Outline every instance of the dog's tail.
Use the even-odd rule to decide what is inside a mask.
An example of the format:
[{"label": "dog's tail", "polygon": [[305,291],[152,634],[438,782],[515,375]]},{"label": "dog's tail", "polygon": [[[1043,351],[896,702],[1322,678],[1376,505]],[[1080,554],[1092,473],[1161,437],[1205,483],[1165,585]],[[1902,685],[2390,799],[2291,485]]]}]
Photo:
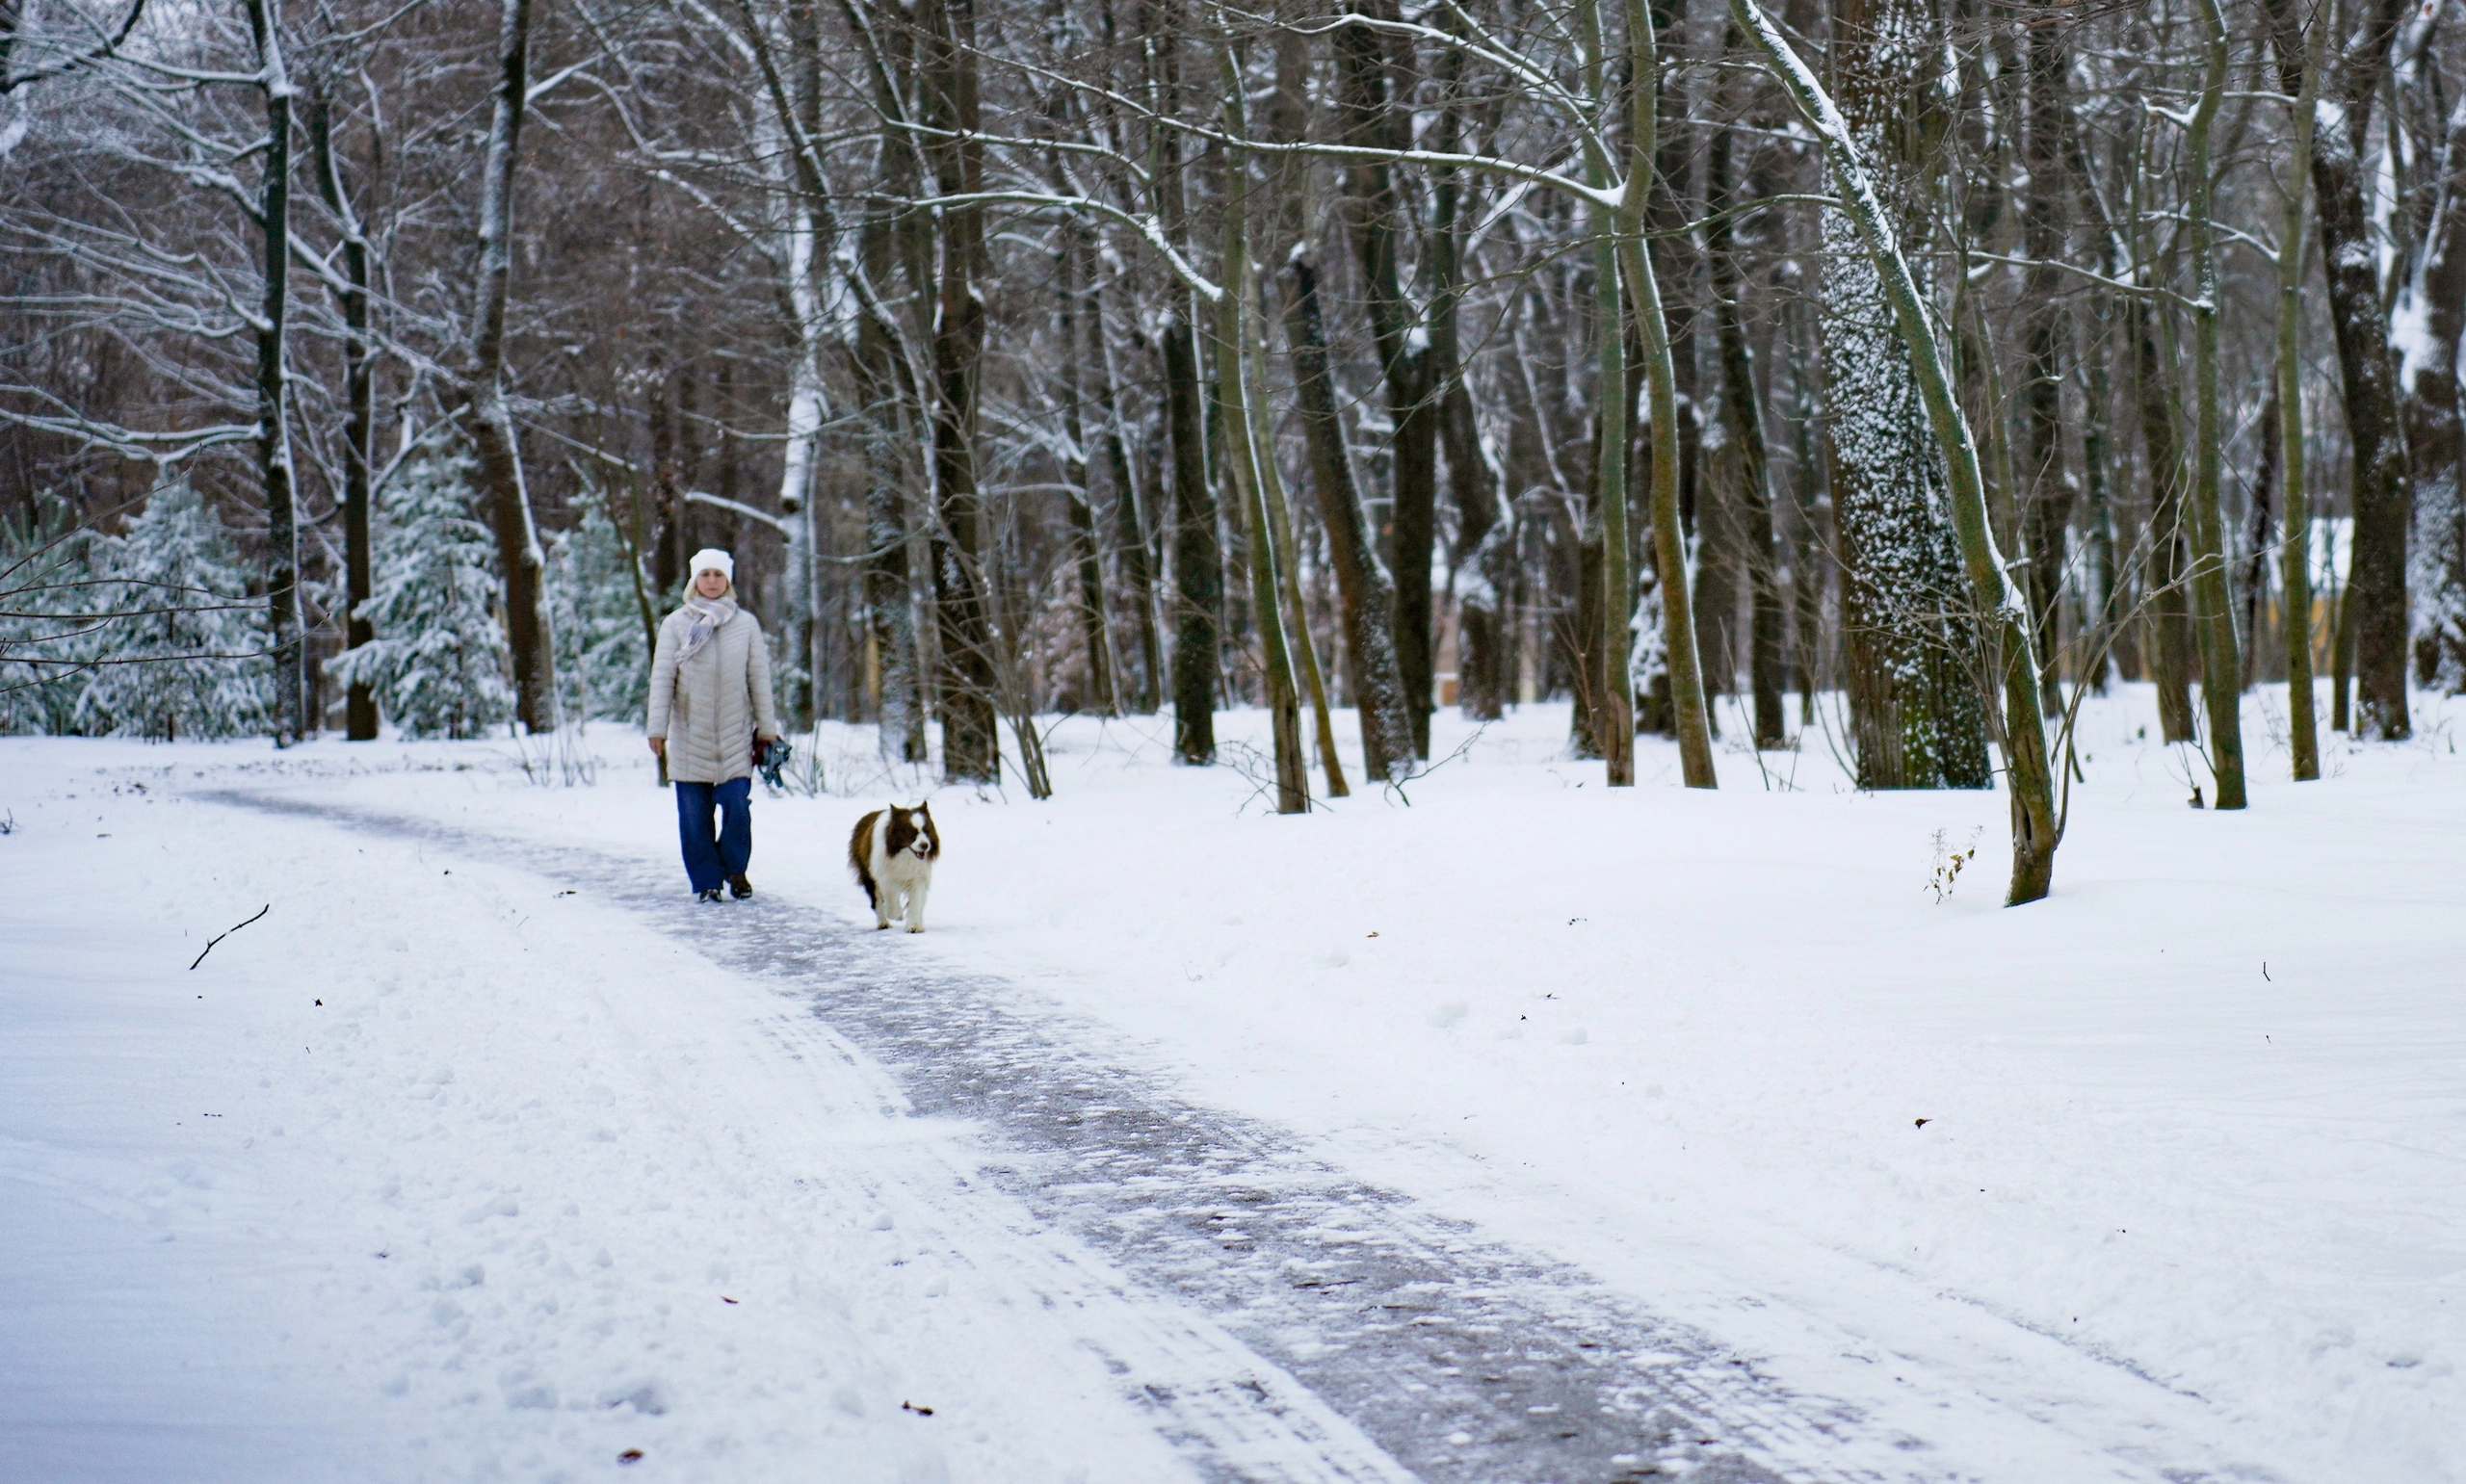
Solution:
[{"label": "dog's tail", "polygon": [[864,816],[857,823],[852,834],[849,846],[849,863],[858,882],[865,891],[870,905],[879,907],[879,892],[877,883],[870,871],[870,858],[875,831],[884,812],[878,810]]}]

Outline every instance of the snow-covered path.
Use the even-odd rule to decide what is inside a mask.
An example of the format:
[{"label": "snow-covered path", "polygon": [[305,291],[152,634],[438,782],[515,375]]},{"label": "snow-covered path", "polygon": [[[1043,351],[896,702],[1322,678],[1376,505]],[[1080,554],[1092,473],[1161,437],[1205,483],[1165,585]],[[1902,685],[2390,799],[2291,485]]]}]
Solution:
[{"label": "snow-covered path", "polygon": [[[19,818],[9,877],[9,1036],[0,1041],[0,1479],[25,1483],[578,1478],[824,1479],[893,1484],[1004,1477],[1126,1482],[1194,1475],[1123,1393],[1092,1338],[1159,1377],[1207,1374],[1239,1348],[1128,1290],[1066,1241],[1045,1240],[1001,1198],[969,1199],[980,1156],[972,1130],[909,1113],[884,1076],[806,1011],[533,875],[454,853],[130,790],[71,783],[66,820]],[[1373,1454],[1323,1409],[1297,1395],[1282,1427],[1220,1428],[1222,1445],[1292,1459]],[[180,929],[245,897],[280,905],[187,968],[208,932]],[[144,904],[96,931],[97,889]]]},{"label": "snow-covered path", "polygon": [[[223,793],[216,800],[335,821],[473,857],[505,856],[645,916],[724,967],[758,976],[809,1004],[814,1019],[774,1028],[782,1047],[800,1058],[843,1036],[893,1073],[911,1116],[958,1121],[988,1139],[982,1177],[1019,1201],[1038,1227],[1067,1232],[1142,1290],[1174,1296],[1194,1317],[1181,1323],[1147,1315],[1141,1329],[1189,1330],[1174,1337],[1086,1335],[1205,1475],[1223,1478],[1495,1480],[1640,1477],[1656,1464],[1688,1463],[1707,1481],[1772,1479],[1744,1455],[1827,1462],[1819,1477],[1900,1477],[1907,1460],[1865,1444],[1854,1415],[1762,1385],[1745,1363],[1605,1291],[1582,1275],[1511,1251],[1315,1159],[1280,1132],[1192,1103],[1101,1054],[1102,1029],[1038,1013],[1009,984],[902,956],[903,938],[861,930],[769,898],[715,909],[682,900],[667,869],[571,848],[534,847],[398,816]],[[1323,1410],[1329,1406],[1386,1450],[1384,1457]],[[1080,1306],[1085,1293],[1055,1291],[1044,1298]]]},{"label": "snow-covered path", "polygon": [[[2303,967],[2250,1034],[2305,1044],[2261,1099],[2243,1054],[2173,1052],[2157,1098],[2112,1092],[2160,1048],[2243,1034],[2256,993],[2134,967],[2135,955],[2218,957],[2175,905],[2115,902],[2150,854],[2220,830],[2181,811],[2101,817],[2057,915],[1888,908],[1860,862],[1963,799],[1574,794],[1510,733],[1492,767],[1311,826],[1316,854],[1295,861],[1288,829],[1219,814],[1230,776],[1082,762],[1067,809],[945,796],[966,843],[925,939],[864,930],[832,857],[850,800],[767,802],[754,902],[696,906],[679,890],[651,789],[533,789],[487,746],[291,754],[114,744],[0,743],[12,828],[0,865],[0,1480],[577,1478],[1110,1481],[1411,1479],[1505,1484],[1654,1478],[1986,1481],[2446,1479],[2451,1188],[2414,1179],[2452,1159],[2453,1016],[2416,985],[2451,956],[2453,878],[2423,873],[2456,808],[2444,762],[2407,759],[2402,791],[2348,782],[2252,818],[2274,834],[2381,853],[2434,912],[2340,906],[2311,941],[2340,946],[2370,922],[2382,1002]],[[1798,942],[1628,927],[1632,876],[1506,899],[1472,865],[1502,824],[1545,818],[1577,858],[1635,859],[1620,813],[1688,832],[1708,902],[1803,858]],[[1995,1000],[1963,981],[1895,1002],[1809,959],[1822,947],[1853,976],[1890,974],[1916,936],[2038,935],[2043,990]],[[2246,867],[2207,846],[2172,875],[2232,893]],[[2326,834],[2297,809],[2364,810],[2374,834]],[[2364,1237],[2386,1273],[2322,1263]],[[2211,1302],[2243,1273],[2265,1279],[2240,1312]],[[2264,942],[2318,959],[2285,916]]]},{"label": "snow-covered path", "polygon": [[[767,1020],[769,1040],[797,1063],[867,1061],[897,1087],[881,1111],[904,1124],[964,1132],[898,1182],[914,1211],[901,1226],[930,1263],[1036,1260],[1015,1274],[1045,1311],[1069,1314],[1068,1341],[1102,1358],[1119,1390],[1203,1477],[1246,1480],[1613,1480],[1682,1473],[1701,1479],[1928,1479],[1975,1478],[1979,1445],[2042,1478],[2200,1478],[2223,1461],[2195,1437],[2166,1437],[2162,1393],[2154,1414],[2117,1419],[2098,1403],[2112,1377],[2036,1378],[2066,1404],[2033,1415],[1949,1377],[1919,1378],[1962,1442],[1948,1460],[1935,1442],[1823,1396],[1791,1393],[1740,1357],[1561,1263],[1517,1251],[1323,1162],[1288,1133],[1192,1103],[1132,1066],[1139,1051],[993,978],[920,962],[901,935],[879,935],[769,897],[715,909],[683,900],[666,864],[517,841],[407,816],[225,790],[207,800],[417,844],[426,854],[533,872],[558,892],[628,912],[802,1005]],[[2016,1334],[2031,1365],[2094,1372],[2099,1367]],[[913,1132],[884,1137],[909,1146],[936,1140]],[[884,1201],[876,1171],[861,1198]]]}]

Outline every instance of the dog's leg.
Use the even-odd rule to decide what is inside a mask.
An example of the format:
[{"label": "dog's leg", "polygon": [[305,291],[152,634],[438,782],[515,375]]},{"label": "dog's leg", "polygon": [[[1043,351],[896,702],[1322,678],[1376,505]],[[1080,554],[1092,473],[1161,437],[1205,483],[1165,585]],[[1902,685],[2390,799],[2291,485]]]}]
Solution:
[{"label": "dog's leg", "polygon": [[925,908],[930,881],[918,881],[910,886],[906,907],[906,930],[911,933],[922,933],[925,929]]},{"label": "dog's leg", "polygon": [[897,907],[897,889],[886,880],[879,883],[875,898],[874,904],[877,915],[877,930],[885,930],[892,926],[892,916]]}]

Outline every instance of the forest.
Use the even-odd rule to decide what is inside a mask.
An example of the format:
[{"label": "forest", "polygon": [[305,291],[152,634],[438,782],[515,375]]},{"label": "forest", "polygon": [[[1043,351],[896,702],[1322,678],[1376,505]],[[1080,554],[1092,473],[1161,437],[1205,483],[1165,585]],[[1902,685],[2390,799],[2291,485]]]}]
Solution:
[{"label": "forest", "polygon": [[[1410,779],[1430,765],[1431,715],[1571,700],[1569,750],[1629,786],[1639,734],[1674,738],[1688,786],[1712,787],[1714,739],[1834,748],[1862,789],[1992,789],[2010,795],[2013,902],[2050,890],[2081,700],[2119,680],[2152,686],[2154,734],[2197,747],[2210,807],[2244,807],[2243,691],[2284,683],[2295,777],[2319,775],[2322,725],[2369,742],[2409,737],[2413,692],[2466,690],[2466,432],[2456,370],[2466,299],[2466,26],[2442,0],[1625,0],[1220,3],[1216,0],[0,0],[0,731],[177,737],[526,733],[641,715],[650,637],[698,546],[731,548],[796,720],[876,722],[884,755],[1044,796],[1050,718],[1169,712],[1178,761],[1215,763],[1220,709],[1270,714],[1275,808]],[[1344,776],[1337,723],[1358,726],[1362,777]]]}]

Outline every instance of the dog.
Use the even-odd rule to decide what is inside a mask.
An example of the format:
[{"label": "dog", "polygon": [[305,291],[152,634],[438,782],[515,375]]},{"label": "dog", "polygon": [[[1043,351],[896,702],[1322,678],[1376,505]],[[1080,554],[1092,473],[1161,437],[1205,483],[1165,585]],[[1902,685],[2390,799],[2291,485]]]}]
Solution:
[{"label": "dog", "polygon": [[904,917],[908,933],[924,932],[924,914],[933,868],[942,848],[928,804],[911,810],[893,805],[865,815],[854,827],[849,845],[849,864],[876,912],[878,930],[891,928],[895,913]]}]

